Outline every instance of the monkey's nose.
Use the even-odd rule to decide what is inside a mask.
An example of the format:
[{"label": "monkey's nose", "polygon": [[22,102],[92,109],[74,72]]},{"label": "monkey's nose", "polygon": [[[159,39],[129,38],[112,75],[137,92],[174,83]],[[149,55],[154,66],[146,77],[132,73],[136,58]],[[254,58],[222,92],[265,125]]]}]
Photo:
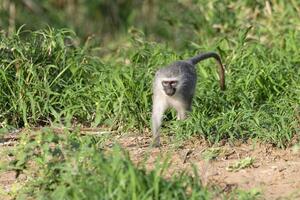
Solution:
[{"label": "monkey's nose", "polygon": [[167,90],[165,91],[168,96],[173,96],[175,94],[176,90],[174,89],[170,90]]}]

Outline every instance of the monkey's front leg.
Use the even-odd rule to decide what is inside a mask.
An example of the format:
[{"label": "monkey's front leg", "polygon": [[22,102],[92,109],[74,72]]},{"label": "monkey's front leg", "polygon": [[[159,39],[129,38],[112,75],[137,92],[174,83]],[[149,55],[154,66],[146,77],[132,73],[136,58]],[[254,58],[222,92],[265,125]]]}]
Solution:
[{"label": "monkey's front leg", "polygon": [[188,117],[186,117],[186,112],[184,111],[179,111],[181,112],[177,112],[177,120],[184,120]]},{"label": "monkey's front leg", "polygon": [[153,139],[152,146],[157,147],[161,146],[160,145],[160,138],[159,129],[161,125],[164,113],[167,108],[167,106],[166,102],[161,99],[157,96],[153,98],[153,102],[152,119],[152,125]]},{"label": "monkey's front leg", "polygon": [[181,104],[179,105],[177,105],[175,109],[176,109],[177,113],[177,120],[185,120],[187,118],[186,113],[187,111],[185,107],[186,107],[185,105]]}]

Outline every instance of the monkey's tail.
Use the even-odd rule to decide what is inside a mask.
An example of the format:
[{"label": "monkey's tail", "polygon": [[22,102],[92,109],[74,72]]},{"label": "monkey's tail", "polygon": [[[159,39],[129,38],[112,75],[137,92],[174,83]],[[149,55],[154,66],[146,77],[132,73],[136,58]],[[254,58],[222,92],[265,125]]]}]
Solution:
[{"label": "monkey's tail", "polygon": [[189,59],[188,61],[194,65],[195,65],[199,62],[206,59],[213,57],[218,62],[219,66],[219,72],[220,82],[220,86],[222,90],[225,90],[225,69],[223,65],[220,57],[217,53],[213,52],[206,52],[208,53],[203,53]]},{"label": "monkey's tail", "polygon": [[190,59],[189,61],[194,65],[195,65],[199,62],[206,59],[213,57],[214,58],[218,61],[220,62],[221,60],[220,56],[217,53],[213,52],[206,52],[208,53],[203,53],[191,58]]}]

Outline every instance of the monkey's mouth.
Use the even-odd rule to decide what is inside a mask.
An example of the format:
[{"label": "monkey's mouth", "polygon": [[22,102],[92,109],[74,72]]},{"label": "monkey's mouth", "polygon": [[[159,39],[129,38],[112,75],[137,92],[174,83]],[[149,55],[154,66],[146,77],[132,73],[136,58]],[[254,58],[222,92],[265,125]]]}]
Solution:
[{"label": "monkey's mouth", "polygon": [[172,96],[176,93],[176,89],[166,89],[165,91],[166,95],[171,96]]}]

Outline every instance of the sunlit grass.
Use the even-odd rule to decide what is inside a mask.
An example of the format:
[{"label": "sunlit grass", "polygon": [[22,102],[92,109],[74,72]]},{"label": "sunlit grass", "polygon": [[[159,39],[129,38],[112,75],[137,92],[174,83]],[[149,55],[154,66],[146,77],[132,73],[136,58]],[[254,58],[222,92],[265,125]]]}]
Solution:
[{"label": "sunlit grass", "polygon": [[43,199],[146,199],[209,199],[210,196],[207,190],[202,186],[198,176],[192,177],[183,172],[166,179],[166,173],[169,166],[169,160],[161,163],[157,162],[156,167],[150,171],[146,171],[146,166],[141,163],[138,167],[134,165],[127,153],[116,146],[111,149],[105,146],[100,137],[82,136],[76,132],[67,132],[59,135],[51,131],[46,129],[35,133],[35,137],[29,132],[23,134],[28,136],[23,136],[18,146],[11,153],[15,158],[8,167],[10,170],[14,169],[26,175],[29,182],[17,191],[9,193],[13,197],[28,199],[26,198]]},{"label": "sunlit grass", "polygon": [[[80,44],[81,39],[71,30],[49,28],[37,31],[26,31],[22,28],[8,36],[1,30],[0,41],[0,133],[5,134],[10,130],[17,128],[54,125],[71,126],[102,127],[123,132],[137,131],[146,133],[150,129],[152,81],[155,72],[158,68],[180,59],[185,59],[205,51],[218,51],[226,67],[226,78],[227,90],[223,93],[219,88],[215,61],[204,61],[198,65],[198,83],[192,109],[188,119],[184,121],[175,121],[175,111],[166,113],[161,131],[165,134],[172,134],[181,139],[194,135],[203,137],[212,144],[221,140],[228,141],[253,139],[282,147],[295,144],[295,139],[299,141],[300,91],[300,62],[299,3],[295,1],[288,3],[282,0],[274,1],[200,1],[169,1],[153,5],[154,16],[158,16],[155,22],[144,25],[138,24],[134,25],[134,18],[128,20],[128,27],[133,25],[126,35],[122,35],[120,40],[111,41],[112,48],[96,44],[89,38],[84,44]],[[59,136],[47,130],[34,138],[24,135],[13,155],[16,159],[6,167],[19,172],[32,173],[32,179],[28,179],[28,184],[12,196],[25,199],[30,196],[39,199],[208,199],[212,196],[196,177],[190,177],[183,173],[168,179],[163,178],[164,171],[168,166],[159,166],[154,170],[147,173],[144,166],[135,167],[126,152],[117,148],[110,152],[104,152],[100,138],[82,136],[67,132]],[[257,190],[233,193],[233,199],[255,199],[258,195]],[[219,156],[217,151],[207,153],[208,160]],[[145,34],[137,28],[145,28]]]},{"label": "sunlit grass", "polygon": [[[2,58],[0,71],[1,97],[0,120],[2,128],[49,125],[57,123],[69,126],[76,124],[82,124],[86,126],[104,126],[119,130],[138,129],[142,131],[150,127],[152,78],[156,69],[176,60],[192,56],[199,52],[195,50],[179,55],[166,46],[147,41],[142,37],[133,34],[131,45],[110,59],[104,59],[90,55],[88,47],[83,49],[74,45],[75,35],[69,30],[48,30],[31,33],[25,40],[20,32],[10,38],[2,36],[0,53]],[[227,43],[222,49],[223,60],[226,65],[227,90],[222,93],[218,87],[218,78],[216,74],[216,64],[211,61],[205,61],[198,66],[199,78],[196,94],[193,104],[193,110],[188,120],[180,122],[174,120],[173,114],[167,115],[162,132],[169,130],[179,136],[202,135],[213,143],[223,139],[242,139],[255,138],[281,146],[286,146],[297,132],[299,125],[297,117],[299,113],[299,69],[297,59],[297,52],[286,52],[276,48],[270,48],[255,41],[246,41],[246,31],[236,45],[225,39],[220,43]],[[232,48],[240,48],[239,52],[231,52]],[[296,43],[296,37],[289,38]]]}]

